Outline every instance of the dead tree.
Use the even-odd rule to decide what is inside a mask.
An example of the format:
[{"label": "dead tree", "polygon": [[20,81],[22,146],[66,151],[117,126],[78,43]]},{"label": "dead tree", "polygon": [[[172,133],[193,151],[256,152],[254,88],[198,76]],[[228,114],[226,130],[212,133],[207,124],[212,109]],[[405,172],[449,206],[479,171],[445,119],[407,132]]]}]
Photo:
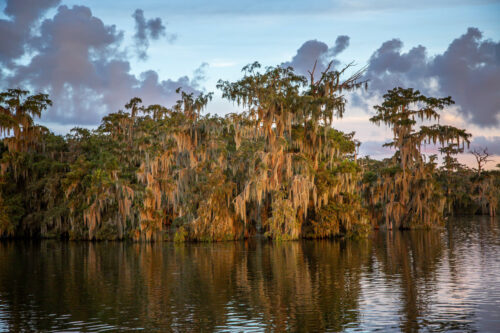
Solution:
[{"label": "dead tree", "polygon": [[477,171],[478,176],[480,176],[486,164],[492,160],[490,158],[489,160],[490,153],[489,155],[487,147],[481,150],[481,148],[477,149],[474,149],[471,153],[475,158],[478,166],[477,169],[473,167],[473,170]]}]

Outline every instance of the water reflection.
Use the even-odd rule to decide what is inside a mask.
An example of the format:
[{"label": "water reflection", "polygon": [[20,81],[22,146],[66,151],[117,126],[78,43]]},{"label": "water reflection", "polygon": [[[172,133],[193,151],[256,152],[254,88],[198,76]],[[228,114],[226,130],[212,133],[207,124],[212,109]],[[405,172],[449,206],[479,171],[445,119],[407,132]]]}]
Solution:
[{"label": "water reflection", "polygon": [[415,332],[420,331],[494,331],[500,324],[500,259],[499,220],[462,218],[453,220],[443,231],[377,232],[370,239],[358,241],[316,241],[273,243],[258,240],[219,244],[189,244],[180,246],[168,244],[92,243],[46,241],[38,242],[0,242],[0,331],[45,330],[80,330],[95,331],[137,328],[186,331],[240,330],[342,331],[371,330]]}]

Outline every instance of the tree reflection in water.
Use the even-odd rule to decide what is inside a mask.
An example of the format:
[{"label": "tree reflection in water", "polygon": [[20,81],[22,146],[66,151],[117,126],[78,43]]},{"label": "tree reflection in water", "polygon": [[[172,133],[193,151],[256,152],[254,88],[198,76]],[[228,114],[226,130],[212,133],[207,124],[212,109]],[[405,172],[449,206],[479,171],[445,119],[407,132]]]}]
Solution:
[{"label": "tree reflection in water", "polygon": [[378,232],[366,240],[331,241],[268,242],[260,240],[212,244],[183,244],[159,243],[149,244],[110,242],[105,243],[44,241],[40,242],[9,241],[0,243],[0,331],[83,329],[90,331],[108,328],[123,328],[169,329],[183,331],[243,329],[309,331],[343,331],[352,328],[379,329],[410,332],[422,330],[444,331],[448,330],[473,331],[480,327],[487,328],[499,322],[481,322],[489,315],[478,311],[497,312],[500,299],[500,265],[496,259],[500,250],[498,219],[455,219],[446,230],[419,230],[404,232]]}]

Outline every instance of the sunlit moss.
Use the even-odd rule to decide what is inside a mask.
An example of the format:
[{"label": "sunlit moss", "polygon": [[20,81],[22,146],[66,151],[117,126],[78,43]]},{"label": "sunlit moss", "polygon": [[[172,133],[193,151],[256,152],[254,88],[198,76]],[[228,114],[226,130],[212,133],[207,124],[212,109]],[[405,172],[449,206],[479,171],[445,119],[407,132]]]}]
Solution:
[{"label": "sunlit moss", "polygon": [[[362,236],[384,221],[388,228],[430,227],[442,221],[445,214],[465,212],[495,215],[500,201],[500,171],[475,172],[459,164],[453,156],[462,150],[470,135],[463,130],[437,124],[416,128],[416,120],[436,120],[439,116],[437,111],[452,103],[450,98],[439,99],[422,96],[417,90],[399,88],[389,91],[383,104],[375,107],[377,113],[371,120],[376,123],[384,123],[393,129],[395,156],[385,161],[357,158],[358,143],[352,133],[344,133],[333,128],[335,119],[343,117],[346,103],[344,92],[361,88],[366,82],[360,81],[361,71],[345,77],[348,66],[340,71],[328,69],[322,73],[312,73],[308,79],[295,74],[291,68],[271,67],[261,70],[258,62],[245,67],[243,78],[235,82],[219,82],[223,97],[244,107],[243,112],[222,117],[203,113],[212,94],[195,95],[179,91],[179,101],[171,108],[156,105],[144,106],[139,98],[133,98],[122,111],[106,115],[97,130],[75,128],[64,138],[33,122],[51,103],[46,94],[31,95],[21,90],[9,90],[0,94],[0,212],[0,237],[17,236],[105,240],[130,238],[139,241],[157,241],[171,239],[178,241],[223,241],[241,239],[262,233],[276,240]],[[427,158],[420,152],[424,143],[440,144],[445,158],[443,167],[438,169],[435,156]]]}]

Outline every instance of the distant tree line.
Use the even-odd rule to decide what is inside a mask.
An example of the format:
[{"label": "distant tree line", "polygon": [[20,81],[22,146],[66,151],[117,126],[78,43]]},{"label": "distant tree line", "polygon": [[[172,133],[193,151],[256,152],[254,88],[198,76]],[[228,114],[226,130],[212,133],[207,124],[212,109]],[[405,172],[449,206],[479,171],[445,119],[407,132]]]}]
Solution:
[{"label": "distant tree line", "polygon": [[[486,172],[487,151],[475,151],[478,169],[470,169],[458,162],[455,156],[468,147],[470,136],[465,130],[438,124],[439,112],[454,101],[449,98],[426,97],[414,89],[396,88],[387,92],[370,121],[393,129],[394,140],[387,144],[395,149],[395,155],[382,161],[357,157],[358,142],[354,139],[354,133],[344,133],[332,127],[334,120],[344,116],[346,101],[343,93],[366,87],[359,71],[346,77],[348,66],[339,71],[327,69],[316,78],[313,71],[307,79],[294,73],[292,68],[270,67],[261,71],[258,62],[244,67],[244,78],[235,82],[219,81],[218,86],[225,98],[242,106],[247,111],[222,117],[202,113],[212,94],[195,95],[179,91],[179,101],[171,109],[158,105],[144,106],[139,98],[133,98],[122,111],[105,116],[97,130],[75,128],[66,136],[56,135],[33,121],[52,104],[46,94],[30,95],[28,91],[12,88],[0,94],[0,237],[57,237],[92,240],[131,239],[137,240],[212,241],[240,239],[260,233],[277,240],[365,235],[373,228],[426,228],[441,224],[446,216],[456,214],[496,214],[500,197],[500,170]],[[430,143],[439,145],[445,163],[438,167],[436,154],[426,158],[421,147]],[[419,125],[419,121],[436,122],[428,126]]]}]

